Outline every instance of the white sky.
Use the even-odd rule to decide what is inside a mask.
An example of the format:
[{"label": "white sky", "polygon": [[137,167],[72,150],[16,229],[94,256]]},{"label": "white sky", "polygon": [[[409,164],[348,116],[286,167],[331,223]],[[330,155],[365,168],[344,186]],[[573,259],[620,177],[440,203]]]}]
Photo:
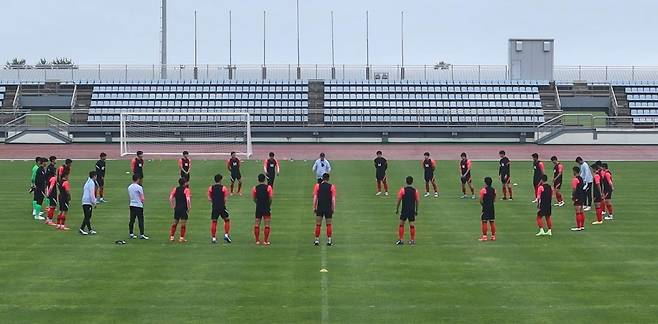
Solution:
[{"label": "white sky", "polygon": [[[331,64],[330,10],[335,14],[336,64],[365,64],[365,11],[370,10],[370,64],[395,65],[400,63],[400,11],[405,10],[405,64],[434,64],[441,60],[455,64],[507,64],[507,42],[508,38],[527,37],[552,38],[556,39],[556,65],[658,65],[658,45],[654,31],[658,29],[658,1],[641,0],[389,0],[301,0],[301,64]],[[159,63],[160,0],[2,0],[0,24],[0,61],[21,56],[33,64],[41,57],[71,56],[77,64],[155,64]],[[228,10],[233,11],[233,64],[260,64],[262,60],[262,11],[268,12],[267,63],[296,64],[295,0],[169,0],[169,64],[193,63],[193,11],[198,9],[199,49],[199,64],[228,64]]]}]

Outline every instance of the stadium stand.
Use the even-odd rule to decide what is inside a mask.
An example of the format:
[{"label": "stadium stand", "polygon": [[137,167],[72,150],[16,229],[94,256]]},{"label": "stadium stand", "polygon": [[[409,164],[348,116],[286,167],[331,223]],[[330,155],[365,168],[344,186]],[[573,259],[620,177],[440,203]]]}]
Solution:
[{"label": "stadium stand", "polygon": [[327,81],[325,87],[325,111],[324,120],[325,124],[346,124],[369,123],[401,124],[496,125],[502,124],[511,126],[536,125],[545,121],[538,86],[549,84],[535,81],[516,82],[510,81],[488,82],[435,82],[407,81],[371,82]]},{"label": "stadium stand", "polygon": [[[258,82],[233,82],[223,81],[219,83],[202,82],[198,83],[180,82],[153,82],[121,83],[94,85],[88,119],[88,123],[111,122],[119,122],[120,112],[179,112],[183,114],[189,112],[249,112],[252,116],[252,122],[256,124],[263,123],[286,124],[296,125],[308,122],[308,83],[303,81],[279,82],[272,81]],[[196,120],[184,120],[189,122],[200,121],[203,117],[196,116]],[[152,116],[154,122],[159,120],[160,116]],[[172,116],[166,118],[178,118]]]},{"label": "stadium stand", "polygon": [[4,99],[5,91],[6,91],[6,87],[2,86],[0,86],[0,107],[2,107]]},{"label": "stadium stand", "polygon": [[635,85],[626,87],[625,90],[631,115],[634,123],[638,124],[649,123],[654,123],[658,122],[658,84],[652,85]]}]

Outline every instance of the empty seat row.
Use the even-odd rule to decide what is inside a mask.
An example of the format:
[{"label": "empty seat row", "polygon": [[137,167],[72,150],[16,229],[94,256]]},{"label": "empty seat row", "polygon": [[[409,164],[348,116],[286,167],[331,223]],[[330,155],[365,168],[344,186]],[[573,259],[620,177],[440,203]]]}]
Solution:
[{"label": "empty seat row", "polygon": [[505,108],[509,107],[530,108],[541,108],[541,101],[457,101],[325,101],[325,107],[431,107],[492,107]]},{"label": "empty seat row", "polygon": [[[190,79],[188,80],[129,80],[125,81],[119,80],[115,81],[99,80],[80,80],[64,82],[64,84],[95,85],[113,85],[117,84],[122,85],[264,85],[262,84],[268,85],[272,84],[279,85],[304,85],[308,84],[308,80],[261,80],[255,81],[233,80],[196,80]],[[45,82],[41,82],[42,85]]]},{"label": "empty seat row", "polygon": [[[243,120],[233,116],[210,116],[206,119],[196,118],[202,116],[188,116],[186,119],[185,116],[138,116],[135,121],[140,122],[185,122],[189,123],[200,122],[233,122]],[[275,123],[279,122],[284,123],[303,123],[308,122],[308,116],[262,116],[256,115],[251,117],[251,122],[258,123]],[[120,122],[120,115],[88,115],[88,122],[92,123],[105,122],[117,123]]]},{"label": "empty seat row", "polygon": [[293,109],[251,108],[247,109],[239,108],[218,109],[214,108],[207,109],[185,108],[166,109],[154,108],[149,109],[147,108],[129,108],[126,107],[122,108],[89,108],[89,114],[94,115],[101,114],[99,115],[120,114],[123,112],[130,113],[179,113],[183,114],[188,113],[243,113],[256,114],[279,115],[308,115],[308,109],[297,108]]},{"label": "empty seat row", "polygon": [[337,85],[359,85],[364,84],[375,85],[379,84],[392,85],[526,85],[524,86],[532,85],[536,85],[540,86],[549,84],[549,82],[545,80],[469,80],[458,81],[444,80],[366,80],[362,81],[350,80],[326,80],[324,84]]},{"label": "empty seat row", "polygon": [[410,100],[420,99],[425,100],[540,100],[539,94],[454,94],[449,94],[445,93],[441,94],[427,93],[422,94],[418,93],[369,93],[361,94],[325,93],[324,98],[327,100],[368,100],[381,99]]},{"label": "empty seat row", "polygon": [[308,101],[285,101],[281,100],[255,101],[176,101],[171,100],[163,101],[140,101],[136,100],[98,101],[91,101],[91,107],[308,107]]},{"label": "empty seat row", "polygon": [[538,87],[499,86],[412,86],[393,85],[385,86],[351,85],[353,86],[325,86],[325,93],[385,93],[389,92],[400,93],[484,93],[539,93]]},{"label": "empty seat row", "polygon": [[631,115],[634,116],[658,116],[658,109],[631,109]]},{"label": "empty seat row", "polygon": [[216,93],[150,93],[92,93],[92,99],[124,99],[147,100],[169,100],[173,99],[182,100],[211,100],[220,99],[228,100],[239,99],[237,100],[245,99],[256,100],[260,99],[281,100],[308,100],[308,93]]},{"label": "empty seat row", "polygon": [[651,123],[655,124],[658,123],[658,116],[653,116],[655,117],[633,117],[633,123],[639,124],[646,123]]},{"label": "empty seat row", "polygon": [[324,122],[329,124],[354,123],[422,123],[439,124],[443,123],[450,124],[455,124],[459,123],[464,125],[482,123],[501,124],[499,123],[522,125],[536,125],[544,122],[544,116],[435,116],[417,116],[397,115],[381,116],[353,115],[351,116],[324,116]]},{"label": "empty seat row", "polygon": [[639,94],[633,95],[628,94],[627,99],[629,101],[658,101],[658,92],[655,93],[657,94],[649,95],[651,94],[647,94],[637,95]]},{"label": "empty seat row", "polygon": [[151,93],[194,93],[199,92],[204,93],[227,92],[244,92],[248,93],[259,92],[288,92],[299,93],[308,91],[308,87],[300,85],[271,85],[266,84],[262,85],[220,85],[214,86],[206,85],[200,86],[188,85],[184,86],[180,85],[164,86],[147,85],[145,86],[129,86],[125,85],[115,86],[95,86],[93,92],[113,92],[122,93],[127,92],[144,93],[142,92]]},{"label": "empty seat row", "polygon": [[658,95],[658,87],[626,87],[624,91],[628,94],[632,94],[651,93],[657,93]]},{"label": "empty seat row", "polygon": [[658,102],[644,101],[646,102],[639,102],[629,101],[629,108],[649,108],[658,107]]},{"label": "empty seat row", "polygon": [[539,109],[411,109],[406,108],[402,109],[325,109],[325,115],[513,115],[542,116],[544,115],[543,110]]}]

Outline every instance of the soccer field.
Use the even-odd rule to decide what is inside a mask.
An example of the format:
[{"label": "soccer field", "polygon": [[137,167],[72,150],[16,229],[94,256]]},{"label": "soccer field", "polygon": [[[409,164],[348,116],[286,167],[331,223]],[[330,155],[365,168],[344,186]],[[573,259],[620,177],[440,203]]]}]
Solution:
[{"label": "soccer field", "polygon": [[[592,227],[594,212],[587,212],[586,231],[575,233],[568,230],[574,224],[573,207],[554,208],[553,237],[536,237],[535,210],[531,196],[531,161],[512,163],[515,200],[496,202],[497,242],[480,242],[479,203],[470,199],[459,199],[458,161],[437,161],[441,198],[422,198],[417,221],[417,246],[396,246],[398,219],[395,212],[395,194],[408,174],[416,178],[416,187],[424,191],[420,164],[416,161],[390,161],[388,176],[391,186],[391,197],[375,197],[374,169],[371,161],[333,161],[332,181],[338,190],[333,239],[336,246],[313,246],[312,188],[315,183],[310,161],[281,161],[281,175],[277,177],[273,207],[271,246],[255,246],[252,232],[254,208],[249,195],[229,199],[233,244],[209,245],[210,207],[205,194],[216,172],[226,175],[225,161],[194,161],[191,184],[193,205],[188,226],[188,244],[168,242],[168,231],[172,216],[167,197],[179,174],[175,160],[146,162],[144,179],[146,230],[150,241],[131,240],[124,246],[114,245],[115,239],[127,240],[129,161],[108,161],[105,196],[109,202],[96,208],[92,222],[99,235],[82,237],[75,230],[81,222],[82,212],[79,203],[83,182],[95,161],[74,161],[72,182],[72,210],[66,222],[73,230],[64,233],[31,219],[31,197],[27,192],[32,162],[0,162],[3,221],[0,231],[3,246],[0,252],[0,323],[140,322],[145,323],[215,322],[332,323],[528,322],[532,323],[655,322],[658,317],[658,283],[654,276],[658,267],[658,219],[656,215],[655,162],[610,162],[615,177],[615,221]],[[474,183],[478,191],[484,176],[497,176],[497,162],[473,162]],[[245,161],[242,170],[246,192],[255,184],[262,161]],[[564,163],[566,175],[572,163]],[[493,185],[502,194],[498,180]]]}]

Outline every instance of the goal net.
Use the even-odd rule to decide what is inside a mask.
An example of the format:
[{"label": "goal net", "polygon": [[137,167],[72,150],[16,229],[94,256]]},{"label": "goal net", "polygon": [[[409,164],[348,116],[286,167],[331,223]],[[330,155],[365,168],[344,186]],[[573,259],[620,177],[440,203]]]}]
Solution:
[{"label": "goal net", "polygon": [[248,158],[252,155],[250,117],[249,113],[199,113],[165,112],[121,112],[120,117],[120,143],[122,156],[135,154],[138,150],[150,155],[180,155],[183,151],[187,151],[192,155],[229,155],[232,151]]}]

